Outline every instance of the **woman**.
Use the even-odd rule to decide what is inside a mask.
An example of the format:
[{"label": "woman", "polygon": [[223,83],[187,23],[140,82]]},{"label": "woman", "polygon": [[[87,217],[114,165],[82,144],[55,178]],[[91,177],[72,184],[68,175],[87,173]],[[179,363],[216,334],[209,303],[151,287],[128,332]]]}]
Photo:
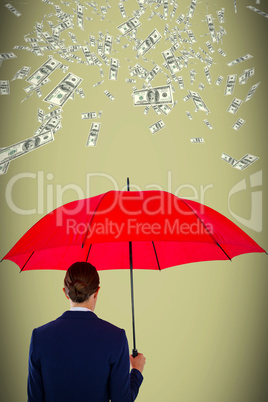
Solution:
[{"label": "woman", "polygon": [[[144,356],[140,353],[136,358],[130,357],[125,331],[97,317],[94,312],[99,290],[99,276],[94,266],[85,262],[77,262],[70,266],[65,277],[63,290],[70,303],[71,309],[55,320],[38,328],[33,330],[30,347],[29,358],[28,393],[28,402],[90,402],[109,402],[123,402],[134,401],[137,395],[143,379],[142,373],[145,362]],[[132,369],[129,374],[129,367],[131,362]]]}]

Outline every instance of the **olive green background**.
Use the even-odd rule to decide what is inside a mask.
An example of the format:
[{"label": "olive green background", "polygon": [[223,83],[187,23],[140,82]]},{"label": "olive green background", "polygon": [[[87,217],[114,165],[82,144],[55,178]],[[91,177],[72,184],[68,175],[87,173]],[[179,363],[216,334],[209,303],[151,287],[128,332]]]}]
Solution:
[{"label": "olive green background", "polygon": [[[268,249],[267,208],[267,39],[268,20],[245,7],[250,4],[268,13],[267,4],[262,0],[259,6],[252,0],[237,0],[237,14],[232,0],[198,2],[190,27],[198,42],[191,47],[197,52],[199,46],[208,51],[204,43],[210,36],[199,37],[208,32],[205,14],[212,14],[216,30],[222,25],[227,32],[220,44],[213,44],[215,51],[220,47],[228,54],[224,58],[216,51],[212,54],[215,63],[210,70],[212,85],[207,83],[202,64],[195,59],[176,76],[183,76],[185,89],[181,90],[173,82],[177,104],[168,116],[157,116],[152,109],[147,116],[143,114],[143,107],[133,107],[132,86],[142,87],[143,81],[136,77],[136,84],[125,84],[125,78],[130,78],[128,67],[138,62],[150,71],[153,67],[152,58],[159,66],[164,62],[161,52],[172,45],[162,35],[167,22],[171,30],[176,19],[164,21],[156,16],[148,23],[149,8],[141,18],[142,25],[136,36],[143,39],[156,27],[163,37],[153,51],[144,56],[150,61],[136,60],[133,43],[125,39],[112,47],[119,52],[111,55],[121,60],[117,83],[108,80],[108,67],[103,64],[104,84],[93,88],[94,84],[102,79],[98,67],[66,62],[56,52],[53,57],[69,66],[69,71],[83,78],[82,86],[86,96],[83,100],[77,95],[63,106],[62,129],[57,132],[53,142],[11,162],[7,173],[1,176],[1,234],[0,257],[4,256],[20,237],[42,216],[63,203],[115,189],[126,189],[126,178],[130,177],[131,189],[161,189],[202,202],[225,215],[244,230],[264,249]],[[231,261],[203,262],[170,268],[160,272],[134,271],[137,348],[147,357],[143,381],[137,400],[141,402],[211,402],[263,402],[267,400],[268,338],[267,257],[264,253],[238,256]],[[62,292],[64,271],[27,271],[19,274],[19,268],[8,260],[0,264],[1,302],[1,374],[0,399],[6,402],[26,401],[28,351],[32,329],[61,315],[69,306]],[[51,82],[42,88],[42,99],[34,94],[23,103],[25,80],[11,80],[21,66],[31,66],[31,74],[46,61],[51,51],[40,57],[23,50],[14,50],[17,59],[3,61],[0,71],[0,79],[10,81],[10,96],[0,96],[1,118],[1,148],[31,137],[40,124],[37,120],[37,108],[49,111],[43,99],[65,75],[59,69],[50,76]],[[99,316],[125,329],[132,349],[132,338],[129,271],[100,271],[101,288],[95,313]],[[1,52],[11,52],[15,45],[27,45],[23,38],[45,14],[55,13],[54,7],[36,0],[12,3],[23,15],[18,18],[3,6],[8,1],[1,1]],[[74,32],[80,45],[92,34],[97,38],[99,29],[116,37],[119,32],[116,27],[123,22],[117,2],[109,0],[112,7],[103,22],[87,8],[83,14],[93,17],[95,21],[84,21],[85,32],[75,26]],[[102,110],[101,127],[96,148],[85,147],[92,120],[81,120],[81,113]],[[236,170],[221,159],[222,151],[238,159],[247,153],[259,156],[259,160],[243,171]],[[260,81],[260,85],[252,99],[241,106],[236,116],[225,111],[234,97],[245,99],[250,87]],[[193,101],[183,102],[189,90],[198,91],[212,113],[194,112]],[[255,209],[262,228],[256,231],[240,223],[231,212],[247,220]],[[238,74],[233,96],[224,96],[227,74]],[[255,75],[244,85],[239,85],[238,76],[247,68],[255,67]],[[248,61],[229,68],[226,63],[248,53],[255,57]],[[161,119],[167,124],[164,129],[153,135],[147,127]],[[175,18],[188,12],[190,0],[180,0]],[[243,179],[247,187],[233,195],[228,206],[228,193]],[[262,183],[251,189],[250,175],[262,171]],[[138,5],[136,0],[123,2],[129,18]],[[237,133],[231,127],[240,116],[247,121]],[[152,86],[165,85],[166,77],[159,73],[152,82]],[[219,24],[216,11],[225,6],[225,24]],[[257,190],[262,196],[262,204],[253,204],[251,196]],[[191,144],[190,137],[204,137],[205,144]],[[197,71],[195,83],[191,86],[189,71],[192,67]],[[74,1],[68,8],[58,0],[63,11],[73,14]],[[65,31],[61,36],[67,46],[73,44]],[[116,99],[112,102],[102,93],[106,88]],[[31,211],[27,214],[14,212],[12,206]],[[214,85],[218,75],[225,77],[220,87]],[[6,195],[15,177],[12,193],[11,197]],[[203,119],[208,119],[214,130],[209,130]],[[185,110],[189,110],[194,120],[188,120]],[[202,92],[197,86],[201,81],[206,86]],[[126,50],[121,49],[126,42],[130,45]],[[46,22],[43,30],[51,31]],[[163,5],[157,11],[163,14]],[[82,51],[75,54],[83,58]]]}]

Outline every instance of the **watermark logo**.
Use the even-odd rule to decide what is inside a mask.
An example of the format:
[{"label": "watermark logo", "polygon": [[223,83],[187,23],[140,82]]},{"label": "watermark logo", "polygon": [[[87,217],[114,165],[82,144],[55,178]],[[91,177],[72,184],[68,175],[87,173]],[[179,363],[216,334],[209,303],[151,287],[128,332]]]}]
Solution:
[{"label": "watermark logo", "polygon": [[[245,200],[245,190],[247,190],[246,180],[244,179],[240,181],[229,191],[228,198],[228,208],[231,215],[239,222],[245,226],[257,232],[262,232],[262,190],[255,190],[256,187],[260,187],[262,184],[262,170],[254,173],[250,175],[249,180],[251,189],[255,189],[251,193],[251,207],[250,218],[248,219],[245,218],[232,211],[230,204],[230,201],[233,196],[241,192],[240,196],[242,196],[242,201],[248,202],[248,200]],[[244,194],[241,193],[244,192]]]}]

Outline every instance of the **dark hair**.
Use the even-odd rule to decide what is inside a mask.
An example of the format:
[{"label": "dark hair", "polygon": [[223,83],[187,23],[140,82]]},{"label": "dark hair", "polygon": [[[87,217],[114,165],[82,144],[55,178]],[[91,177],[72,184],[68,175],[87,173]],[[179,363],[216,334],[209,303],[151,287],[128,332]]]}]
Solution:
[{"label": "dark hair", "polygon": [[64,280],[64,284],[65,292],[72,301],[77,303],[81,303],[87,300],[93,294],[98,290],[100,281],[98,273],[94,266],[87,262],[76,262],[69,267],[66,273]]}]

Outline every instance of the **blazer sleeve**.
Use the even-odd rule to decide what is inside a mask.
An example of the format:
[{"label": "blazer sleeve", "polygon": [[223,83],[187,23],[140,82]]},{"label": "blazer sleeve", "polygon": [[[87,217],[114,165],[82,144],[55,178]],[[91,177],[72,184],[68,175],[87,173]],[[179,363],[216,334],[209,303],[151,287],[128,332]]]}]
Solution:
[{"label": "blazer sleeve", "polygon": [[124,329],[123,331],[122,329],[119,349],[116,356],[115,361],[111,368],[109,379],[109,397],[112,402],[134,402],[138,394],[139,388],[143,380],[143,377],[139,370],[133,369],[129,372],[130,364],[128,343]]},{"label": "blazer sleeve", "polygon": [[45,402],[45,396],[41,371],[40,361],[37,355],[36,335],[36,331],[34,329],[33,331],[30,344],[29,356],[28,373],[27,393],[28,391],[28,402]]}]

